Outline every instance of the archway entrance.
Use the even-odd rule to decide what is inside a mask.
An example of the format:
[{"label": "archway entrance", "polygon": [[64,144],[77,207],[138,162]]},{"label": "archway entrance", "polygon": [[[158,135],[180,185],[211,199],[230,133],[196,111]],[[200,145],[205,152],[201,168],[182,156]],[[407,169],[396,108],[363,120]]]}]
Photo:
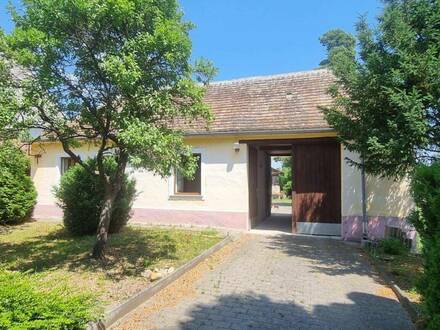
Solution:
[{"label": "archway entrance", "polygon": [[[323,139],[269,140],[247,141],[240,141],[248,143],[249,155],[249,218],[252,229],[272,230],[283,232],[318,235],[341,236],[341,190],[340,145],[333,137]],[[272,157],[290,157],[292,172],[292,187],[291,212],[282,211],[274,205],[272,170]]]}]

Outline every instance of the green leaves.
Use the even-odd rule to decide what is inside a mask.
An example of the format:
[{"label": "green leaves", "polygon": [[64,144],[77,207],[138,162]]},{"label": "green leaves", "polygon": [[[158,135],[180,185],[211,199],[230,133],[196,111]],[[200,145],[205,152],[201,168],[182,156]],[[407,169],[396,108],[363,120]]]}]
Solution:
[{"label": "green leaves", "polygon": [[16,147],[9,143],[2,143],[0,146],[0,225],[16,223],[22,222],[28,219],[32,214],[33,208],[36,202],[36,192],[32,181],[28,174],[30,166],[28,158]]},{"label": "green leaves", "polygon": [[413,224],[419,234],[423,245],[424,271],[420,279],[418,287],[424,298],[424,307],[430,319],[427,329],[437,329],[440,321],[440,163],[437,161],[429,165],[420,165],[416,167],[411,183],[412,195],[417,206],[409,217],[410,222]]},{"label": "green leaves", "polygon": [[0,329],[85,329],[89,320],[93,319],[95,313],[93,305],[94,301],[89,296],[83,295],[75,295],[69,292],[66,292],[66,288],[60,288],[51,290],[47,292],[38,289],[37,284],[39,282],[34,280],[35,275],[23,274],[8,271],[0,270],[0,281],[2,284],[0,287]]},{"label": "green leaves", "polygon": [[320,65],[325,66],[334,61],[333,57],[337,56],[341,52],[345,53],[346,56],[354,57],[355,51],[356,39],[350,34],[340,29],[334,29],[327,32],[319,38],[320,42],[327,50],[328,55],[328,59],[321,61]]},{"label": "green leaves", "polygon": [[25,72],[33,73],[20,82],[19,88],[22,92],[22,104],[14,106],[12,113],[20,113],[22,118],[33,118],[31,125],[42,129],[42,134],[54,136],[62,142],[64,148],[73,152],[71,147],[78,138],[94,138],[103,150],[111,147],[118,151],[129,152],[133,164],[164,175],[173,167],[185,167],[181,155],[186,155],[189,149],[184,146],[181,133],[174,130],[177,122],[181,125],[196,120],[209,123],[211,116],[208,108],[203,101],[206,85],[216,72],[211,62],[202,59],[190,64],[191,46],[189,35],[192,24],[184,21],[177,2],[173,0],[83,0],[66,1],[45,0],[27,0],[24,4],[24,14],[14,13],[15,27],[13,32],[4,39],[4,54],[11,63],[19,64]]},{"label": "green leaves", "polygon": [[359,42],[359,56],[356,58],[342,52],[330,56],[330,67],[338,80],[331,91],[334,101],[333,105],[324,109],[324,114],[327,120],[338,132],[347,149],[360,153],[364,158],[366,170],[370,173],[391,176],[403,176],[418,163],[435,159],[440,146],[439,122],[440,78],[440,36],[439,32],[440,12],[440,5],[438,1],[418,0],[388,2],[375,30],[370,29],[363,18],[357,25],[357,38]]},{"label": "green leaves", "polygon": [[188,176],[192,175],[196,167],[196,161],[192,156],[191,148],[184,144],[183,138],[180,132],[167,128],[145,123],[134,119],[128,125],[120,135],[121,142],[125,145],[130,155],[130,165],[136,168],[145,168],[155,172],[164,177],[169,175],[172,168],[178,169]]}]

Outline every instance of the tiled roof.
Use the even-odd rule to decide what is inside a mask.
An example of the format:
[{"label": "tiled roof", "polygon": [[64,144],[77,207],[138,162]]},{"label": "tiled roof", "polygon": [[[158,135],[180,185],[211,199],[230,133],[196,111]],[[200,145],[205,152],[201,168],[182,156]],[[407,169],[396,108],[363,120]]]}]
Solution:
[{"label": "tiled roof", "polygon": [[318,106],[328,105],[331,101],[331,97],[326,93],[334,79],[333,75],[326,69],[309,71],[270,76],[256,77],[210,83],[205,99],[210,106],[215,119],[211,124],[207,132],[205,126],[195,123],[185,128],[186,134],[206,134],[260,132],[278,131],[282,132],[297,131],[326,130],[330,128]]}]

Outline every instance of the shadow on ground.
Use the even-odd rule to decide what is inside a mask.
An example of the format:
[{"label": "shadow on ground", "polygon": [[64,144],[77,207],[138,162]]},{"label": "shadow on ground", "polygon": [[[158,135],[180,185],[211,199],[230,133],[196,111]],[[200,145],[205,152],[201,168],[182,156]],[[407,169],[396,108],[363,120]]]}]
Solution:
[{"label": "shadow on ground", "polygon": [[[179,328],[184,329],[308,329],[385,329],[389,330],[396,329],[413,329],[407,318],[402,317],[399,303],[394,300],[369,294],[357,292],[353,292],[348,295],[350,303],[333,303],[329,305],[315,305],[311,310],[307,310],[302,306],[292,303],[276,302],[263,295],[256,295],[250,294],[221,296],[214,303],[200,304],[194,306],[188,315],[187,319],[180,322]],[[363,309],[368,306],[368,313]]]},{"label": "shadow on ground", "polygon": [[138,276],[152,263],[161,259],[175,259],[176,243],[174,239],[162,231],[141,231],[128,227],[119,234],[111,235],[106,253],[107,259],[103,262],[90,259],[90,252],[95,241],[95,236],[72,237],[63,228],[48,234],[43,234],[39,236],[35,236],[21,242],[0,242],[0,265],[9,269],[23,272],[27,271],[40,272],[52,269],[67,269],[71,271],[80,270],[96,271],[111,270],[106,275],[116,280],[125,276]]},{"label": "shadow on ground", "polygon": [[353,274],[375,276],[375,279],[380,280],[372,270],[367,259],[363,256],[360,248],[355,245],[338,240],[329,238],[308,237],[304,236],[277,235],[269,238],[266,243],[266,248],[278,250],[288,255],[303,258],[309,260],[312,264],[312,269],[317,272],[335,276],[340,275]]}]

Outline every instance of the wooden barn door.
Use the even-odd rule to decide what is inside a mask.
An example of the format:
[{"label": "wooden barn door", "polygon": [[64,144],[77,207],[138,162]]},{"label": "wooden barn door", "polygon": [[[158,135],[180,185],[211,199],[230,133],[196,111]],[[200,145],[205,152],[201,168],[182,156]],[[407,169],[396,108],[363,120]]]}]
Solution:
[{"label": "wooden barn door", "polygon": [[293,194],[292,209],[293,231],[299,233],[325,235],[340,235],[341,211],[341,183],[340,144],[336,141],[321,141],[317,140],[293,145]]}]

